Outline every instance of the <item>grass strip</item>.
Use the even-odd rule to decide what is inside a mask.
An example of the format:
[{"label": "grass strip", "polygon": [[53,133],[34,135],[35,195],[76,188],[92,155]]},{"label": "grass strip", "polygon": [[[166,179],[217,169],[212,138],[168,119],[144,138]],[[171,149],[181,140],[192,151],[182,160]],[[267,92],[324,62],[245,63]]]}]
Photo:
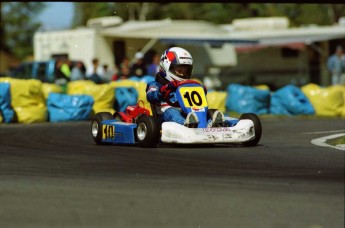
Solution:
[{"label": "grass strip", "polygon": [[345,136],[340,136],[342,137],[339,137],[327,140],[326,141],[327,144],[334,146],[341,144],[345,144]]}]

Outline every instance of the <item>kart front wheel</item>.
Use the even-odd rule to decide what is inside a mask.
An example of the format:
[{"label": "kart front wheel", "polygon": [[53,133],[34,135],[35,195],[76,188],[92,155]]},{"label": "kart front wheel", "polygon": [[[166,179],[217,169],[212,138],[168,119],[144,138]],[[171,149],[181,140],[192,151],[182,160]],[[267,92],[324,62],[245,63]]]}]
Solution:
[{"label": "kart front wheel", "polygon": [[252,113],[245,113],[240,116],[240,120],[243,119],[247,119],[251,120],[254,124],[254,126],[255,138],[249,141],[245,142],[243,142],[244,145],[249,146],[253,146],[257,145],[261,137],[262,131],[261,121],[260,120],[256,114]]},{"label": "kart front wheel", "polygon": [[157,144],[159,140],[160,134],[160,129],[158,126],[157,120],[151,116],[143,115],[141,116],[140,116],[136,122],[137,124],[137,128],[135,133],[140,147],[155,147]]},{"label": "kart front wheel", "polygon": [[102,121],[114,119],[113,115],[111,113],[107,112],[99,112],[93,117],[91,126],[91,130],[92,136],[97,145],[104,144],[108,144],[106,143],[102,143]]}]

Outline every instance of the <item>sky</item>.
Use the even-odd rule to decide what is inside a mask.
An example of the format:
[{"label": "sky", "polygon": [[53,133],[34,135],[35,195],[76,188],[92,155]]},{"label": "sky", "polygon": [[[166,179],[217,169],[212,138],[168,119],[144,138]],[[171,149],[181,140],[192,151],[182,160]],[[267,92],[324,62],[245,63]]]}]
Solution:
[{"label": "sky", "polygon": [[74,9],[73,2],[44,2],[46,3],[46,7],[38,17],[38,19],[42,24],[43,25],[43,29],[47,30],[56,29],[65,29],[69,28],[72,22]]}]

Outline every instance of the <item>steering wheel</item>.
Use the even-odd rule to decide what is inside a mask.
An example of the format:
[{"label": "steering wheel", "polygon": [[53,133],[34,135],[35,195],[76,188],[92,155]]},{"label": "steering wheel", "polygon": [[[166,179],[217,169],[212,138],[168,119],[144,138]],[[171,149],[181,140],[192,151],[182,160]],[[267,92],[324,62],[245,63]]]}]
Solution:
[{"label": "steering wheel", "polygon": [[195,80],[185,80],[180,82],[179,82],[177,87],[173,90],[170,90],[167,92],[165,101],[166,101],[168,105],[175,107],[180,107],[179,103],[177,102],[179,101],[173,102],[169,99],[171,93],[176,91],[176,89],[180,86],[187,84],[195,84],[200,85],[202,84]]}]

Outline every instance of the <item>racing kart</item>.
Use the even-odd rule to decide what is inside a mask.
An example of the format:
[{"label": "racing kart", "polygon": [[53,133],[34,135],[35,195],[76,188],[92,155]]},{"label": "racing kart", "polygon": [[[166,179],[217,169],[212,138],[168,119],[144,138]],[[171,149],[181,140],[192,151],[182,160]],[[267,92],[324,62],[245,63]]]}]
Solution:
[{"label": "racing kart", "polygon": [[253,146],[257,145],[261,137],[262,129],[260,120],[256,114],[252,113],[246,113],[241,115],[239,119],[228,117],[226,116],[224,122],[214,127],[207,127],[207,123],[217,109],[208,109],[208,105],[204,88],[199,82],[192,80],[186,80],[179,83],[175,91],[168,91],[166,102],[173,107],[180,107],[183,114],[186,115],[190,112],[194,112],[198,116],[199,122],[197,128],[190,128],[174,122],[160,122],[160,116],[153,105],[151,104],[152,115],[150,115],[150,110],[144,107],[143,101],[139,101],[136,105],[128,106],[124,112],[99,112],[92,118],[91,129],[92,136],[96,144],[137,144],[141,147],[154,147],[159,143],[192,144],[217,144],[221,143],[242,144],[246,146]]}]

